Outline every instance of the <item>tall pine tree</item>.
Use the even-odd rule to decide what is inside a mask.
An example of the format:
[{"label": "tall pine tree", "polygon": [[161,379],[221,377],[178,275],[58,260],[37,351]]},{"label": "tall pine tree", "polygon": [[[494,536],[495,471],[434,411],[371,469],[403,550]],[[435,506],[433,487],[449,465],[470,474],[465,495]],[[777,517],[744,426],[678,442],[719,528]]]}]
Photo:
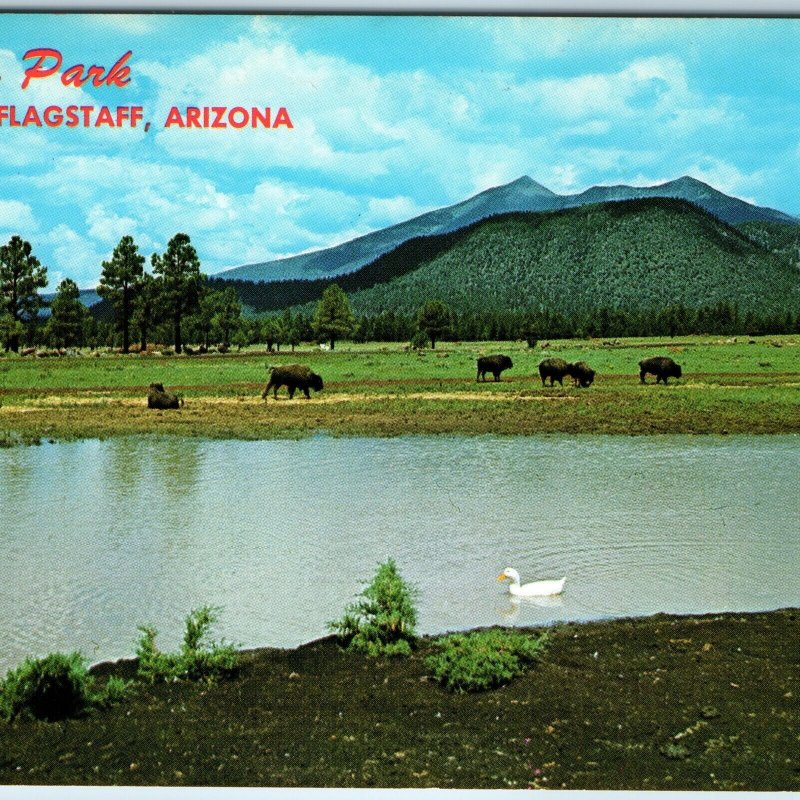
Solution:
[{"label": "tall pine tree", "polygon": [[178,233],[169,241],[166,252],[161,256],[154,253],[151,259],[154,273],[161,277],[161,296],[164,310],[173,325],[175,353],[181,353],[183,345],[181,327],[183,319],[197,310],[204,278],[200,271],[200,261],[188,235],[183,233]]},{"label": "tall pine tree", "polygon": [[335,343],[337,339],[345,337],[351,334],[355,325],[355,319],[352,313],[347,296],[343,290],[336,284],[331,284],[323,293],[316,310],[313,325],[318,336],[330,341],[331,350],[335,349]]},{"label": "tall pine tree", "polygon": [[47,338],[52,346],[65,348],[81,345],[83,338],[85,321],[88,311],[80,301],[80,294],[78,286],[72,279],[64,278],[58,286],[56,295],[51,304],[51,315],[46,326],[46,332]]},{"label": "tall pine tree", "polygon": [[139,254],[137,246],[131,236],[125,235],[114,250],[110,261],[102,263],[102,275],[97,291],[100,296],[109,299],[113,303],[118,326],[122,333],[122,353],[128,353],[130,343],[129,338],[130,321],[133,308],[133,300],[137,285],[143,274],[144,257]]},{"label": "tall pine tree", "polygon": [[15,352],[19,351],[19,326],[13,323],[26,323],[35,318],[42,303],[37,290],[47,285],[47,270],[32,253],[31,244],[15,234],[5,246],[0,247],[0,314],[4,311],[11,315],[10,334],[6,343],[6,349]]}]

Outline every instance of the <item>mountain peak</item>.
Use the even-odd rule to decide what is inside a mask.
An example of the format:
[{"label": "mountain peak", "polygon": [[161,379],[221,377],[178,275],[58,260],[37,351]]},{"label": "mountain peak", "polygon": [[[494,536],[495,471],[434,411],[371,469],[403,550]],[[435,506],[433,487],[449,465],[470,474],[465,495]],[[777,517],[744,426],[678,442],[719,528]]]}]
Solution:
[{"label": "mountain peak", "polygon": [[522,187],[535,186],[542,186],[542,185],[533,180],[530,176],[524,175],[509,183],[505,186],[518,186]]},{"label": "mountain peak", "polygon": [[684,175],[663,185],[699,186],[702,186],[708,188],[710,188],[708,184],[690,175]]},{"label": "mountain peak", "polygon": [[529,195],[534,194],[556,197],[555,193],[548,188],[533,179],[530,176],[524,175],[519,178],[509,183],[497,187],[493,190],[507,190],[511,189],[521,191]]}]

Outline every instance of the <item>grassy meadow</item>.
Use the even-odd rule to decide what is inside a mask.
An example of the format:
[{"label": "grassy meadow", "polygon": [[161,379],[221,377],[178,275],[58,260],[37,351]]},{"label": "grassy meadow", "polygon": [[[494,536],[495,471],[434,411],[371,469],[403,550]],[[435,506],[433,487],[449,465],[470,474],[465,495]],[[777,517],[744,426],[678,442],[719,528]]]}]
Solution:
[{"label": "grassy meadow", "polygon": [[[800,336],[727,338],[706,336],[656,340],[568,340],[540,343],[532,350],[523,342],[439,343],[435,350],[410,351],[402,344],[339,344],[333,352],[305,346],[269,354],[257,348],[224,355],[176,356],[98,354],[58,358],[0,357],[0,443],[6,444],[145,433],[252,439],[304,436],[323,431],[332,435],[467,434],[525,435],[539,433],[800,433]],[[284,387],[277,398],[260,399],[267,379],[267,364],[306,363],[325,380],[325,390],[306,400],[300,391],[291,402]],[[568,378],[563,386],[543,387],[538,375],[538,363],[547,356],[586,361],[598,373],[594,384],[587,389],[574,388]],[[668,385],[639,384],[638,361],[651,355],[668,355],[682,365],[683,378]],[[497,382],[476,383],[476,357],[495,352],[510,354],[515,365]],[[184,396],[184,406],[176,411],[152,411],[146,405],[147,386],[155,381]]]}]

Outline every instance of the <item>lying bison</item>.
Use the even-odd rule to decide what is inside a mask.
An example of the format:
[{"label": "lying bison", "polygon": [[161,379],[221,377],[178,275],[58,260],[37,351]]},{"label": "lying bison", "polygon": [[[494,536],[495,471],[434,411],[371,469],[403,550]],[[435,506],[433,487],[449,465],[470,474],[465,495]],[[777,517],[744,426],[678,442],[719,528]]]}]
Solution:
[{"label": "lying bison", "polygon": [[575,386],[579,386],[585,388],[592,384],[596,374],[584,361],[568,364],[568,374],[573,378]]},{"label": "lying bison", "polygon": [[539,365],[539,373],[544,387],[546,378],[550,378],[551,387],[556,379],[563,387],[563,378],[571,373],[569,371],[570,366],[564,359],[558,358],[546,358]]},{"label": "lying bison", "polygon": [[486,372],[492,372],[495,381],[499,381],[502,371],[513,367],[512,359],[505,355],[498,354],[480,357],[477,360],[477,381],[485,381]]},{"label": "lying bison", "polygon": [[159,383],[151,383],[149,387],[148,396],[148,408],[153,409],[176,409],[183,405],[183,398],[173,393],[165,391],[163,384]]},{"label": "lying bison", "polygon": [[640,379],[641,383],[645,383],[645,377],[648,373],[656,376],[656,383],[662,380],[666,386],[669,377],[681,378],[682,372],[681,367],[669,357],[650,357],[639,362],[640,374]]},{"label": "lying bison", "polygon": [[317,392],[323,390],[323,381],[321,377],[310,370],[308,366],[297,364],[269,367],[270,379],[262,394],[262,399],[266,399],[268,393],[271,387],[274,391],[274,398],[277,399],[277,392],[280,387],[286,385],[291,400],[298,388],[303,390],[306,398],[310,399],[309,389],[313,388]]}]

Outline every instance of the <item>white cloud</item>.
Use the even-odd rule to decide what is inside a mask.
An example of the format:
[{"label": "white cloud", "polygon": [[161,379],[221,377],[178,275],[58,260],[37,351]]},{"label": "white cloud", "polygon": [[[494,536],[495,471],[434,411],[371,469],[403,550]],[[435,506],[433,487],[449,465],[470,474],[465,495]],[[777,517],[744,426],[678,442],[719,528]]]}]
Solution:
[{"label": "white cloud", "polygon": [[397,170],[424,169],[447,154],[465,131],[480,131],[483,103],[479,97],[470,96],[460,83],[447,83],[420,70],[379,76],[364,67],[342,59],[310,52],[300,52],[289,44],[271,41],[265,45],[244,38],[212,48],[171,69],[155,62],[139,63],[139,70],[158,85],[154,116],[160,127],[172,106],[229,106],[287,108],[294,126],[292,130],[236,129],[216,130],[169,127],[158,131],[155,142],[170,155],[220,162],[238,168],[252,167],[265,173],[280,167],[298,168],[365,181],[395,174]]},{"label": "white cloud", "polygon": [[552,168],[550,175],[547,179],[546,186],[557,193],[571,193],[575,191],[578,180],[579,171],[575,164],[567,163],[566,164],[556,165]]},{"label": "white cloud", "polygon": [[35,218],[31,206],[25,203],[15,200],[4,200],[0,199],[0,230],[7,231],[11,231],[26,238],[32,232],[38,228],[38,224]]},{"label": "white cloud", "polygon": [[389,198],[372,198],[368,201],[364,224],[373,229],[391,225],[420,215],[432,209],[420,207],[413,199],[406,196],[396,196]]},{"label": "white cloud", "polygon": [[67,276],[71,278],[82,288],[93,288],[98,282],[103,256],[95,247],[95,243],[65,224],[59,224],[36,239],[38,244],[47,245],[52,257],[45,265],[48,269],[49,288],[54,289],[63,277]]},{"label": "white cloud", "polygon": [[104,244],[116,246],[122,237],[128,235],[136,237],[136,222],[133,218],[119,215],[113,212],[109,212],[102,204],[96,203],[90,209],[87,215],[86,220],[89,235],[93,238]]},{"label": "white cloud", "polygon": [[683,62],[671,55],[635,60],[623,69],[613,73],[586,74],[569,78],[552,78],[530,81],[513,89],[520,101],[531,103],[566,135],[600,135],[637,126],[653,137],[691,136],[703,128],[735,123],[740,119],[731,109],[730,99],[723,97],[707,98],[692,89]]}]

